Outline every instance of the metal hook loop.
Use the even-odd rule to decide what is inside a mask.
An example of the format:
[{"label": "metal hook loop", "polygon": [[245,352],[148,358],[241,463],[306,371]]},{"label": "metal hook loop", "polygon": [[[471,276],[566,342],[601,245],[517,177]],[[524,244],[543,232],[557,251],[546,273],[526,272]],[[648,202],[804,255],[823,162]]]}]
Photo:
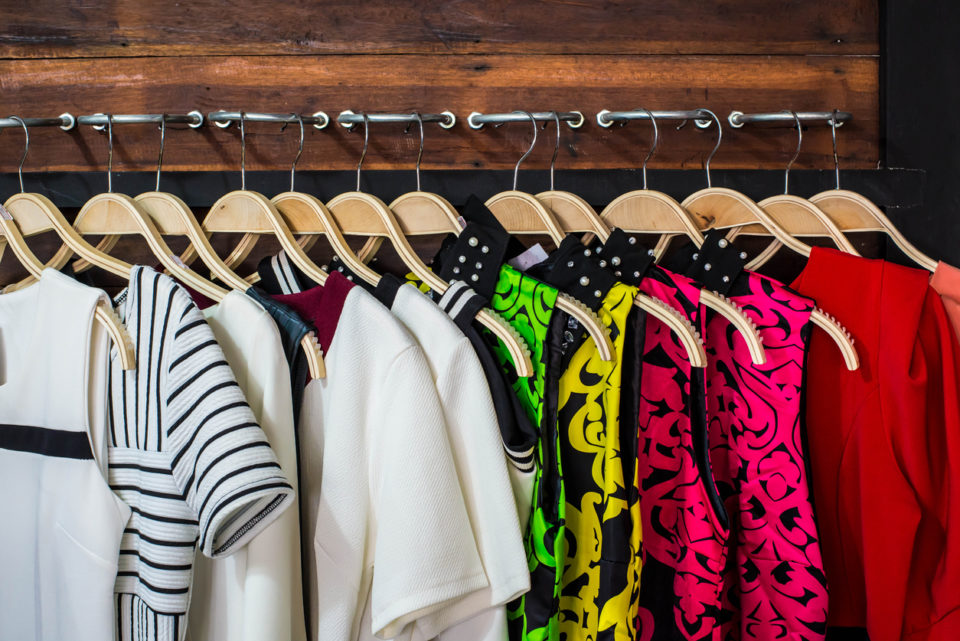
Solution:
[{"label": "metal hook loop", "polygon": [[295,170],[303,151],[305,134],[304,129],[303,117],[299,113],[295,113],[291,115],[297,119],[300,129],[299,147],[291,168],[290,177],[290,191],[295,192]]},{"label": "metal hook loop", "polygon": [[360,184],[361,170],[364,159],[367,152],[369,139],[369,117],[365,112],[361,112],[364,128],[364,141],[361,155],[357,166],[356,183],[356,191],[361,192]]},{"label": "metal hook loop", "polygon": [[23,154],[22,154],[18,168],[18,175],[21,193],[25,193],[22,171],[29,149],[29,130],[24,120],[18,116],[10,116],[10,119],[17,121],[23,129],[25,136],[25,142]]},{"label": "metal hook loop", "polygon": [[839,110],[835,109],[833,111],[833,116],[829,121],[831,126],[832,134],[833,155],[835,166],[835,179],[836,189],[840,191],[840,173],[837,143],[837,129],[839,126],[838,118]]},{"label": "metal hook loop", "polygon": [[784,178],[784,193],[785,195],[789,194],[789,176],[792,166],[800,155],[803,140],[802,123],[796,111],[789,110],[784,113],[790,113],[793,117],[795,121],[798,134],[798,143],[795,153],[787,165]]},{"label": "metal hook loop", "polygon": [[656,152],[659,146],[659,129],[657,121],[652,112],[645,108],[638,108],[637,111],[642,111],[648,115],[653,127],[654,133],[654,141],[645,158],[642,165],[642,172],[643,188],[645,191],[648,187],[647,176],[647,166],[649,161]]},{"label": "metal hook loop", "polygon": [[417,120],[419,127],[420,139],[419,144],[419,148],[415,170],[416,176],[416,191],[421,192],[421,176],[420,172],[421,168],[421,164],[424,148],[424,140],[425,136],[423,119],[419,111],[414,111],[413,113]]},{"label": "metal hook loop", "polygon": [[550,190],[554,191],[554,176],[555,164],[559,153],[561,129],[560,124],[561,122],[559,114],[556,110],[550,113],[553,115],[556,125],[556,142],[550,166]]},{"label": "metal hook loop", "polygon": [[105,114],[107,119],[107,126],[106,126],[108,137],[108,165],[107,169],[108,187],[108,193],[113,193],[112,184],[113,148],[113,132],[112,134],[113,116],[110,114]]},{"label": "metal hook loop", "polygon": [[533,139],[529,147],[515,165],[513,180],[513,190],[517,189],[518,174],[519,168],[522,163],[530,154],[534,148],[538,138],[538,129],[536,119],[532,113],[526,111],[518,110],[513,113],[524,114],[530,119],[533,129]]},{"label": "metal hook loop", "polygon": [[239,114],[239,125],[241,141],[241,190],[245,192],[245,116],[245,112],[241,111]]},{"label": "metal hook loop", "polygon": [[723,133],[720,118],[712,111],[705,108],[697,109],[701,114],[708,115],[717,125],[718,134],[716,143],[710,154],[708,156],[705,162],[705,169],[708,189],[712,187],[711,172],[710,166],[713,158],[721,146]]},{"label": "metal hook loop", "polygon": [[155,191],[160,192],[160,180],[165,141],[165,129],[167,114],[162,112],[160,120],[160,144],[158,158],[157,168],[156,172]]}]

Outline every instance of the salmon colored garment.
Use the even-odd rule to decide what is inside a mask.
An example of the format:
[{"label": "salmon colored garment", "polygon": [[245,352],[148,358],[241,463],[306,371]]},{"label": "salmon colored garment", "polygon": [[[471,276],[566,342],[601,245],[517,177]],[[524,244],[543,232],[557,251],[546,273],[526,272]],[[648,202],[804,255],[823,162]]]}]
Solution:
[{"label": "salmon colored garment", "polygon": [[816,512],[830,593],[829,625],[867,628],[871,641],[953,641],[960,638],[960,367],[957,341],[940,298],[930,285],[928,272],[815,247],[804,270],[791,287],[834,315],[852,333],[861,363],[860,370],[847,371],[838,348],[824,331],[813,331],[808,359],[807,394],[807,424]]},{"label": "salmon colored garment", "polygon": [[955,332],[960,336],[960,269],[939,261],[929,283],[939,295]]}]

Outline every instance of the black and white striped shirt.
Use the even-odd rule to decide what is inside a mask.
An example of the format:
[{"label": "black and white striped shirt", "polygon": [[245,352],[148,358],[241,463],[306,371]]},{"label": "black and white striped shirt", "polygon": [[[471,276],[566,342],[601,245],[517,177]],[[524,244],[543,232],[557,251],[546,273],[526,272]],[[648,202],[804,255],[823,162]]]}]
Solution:
[{"label": "black and white striped shirt", "polygon": [[109,476],[110,486],[134,511],[123,536],[116,584],[118,635],[122,641],[178,640],[184,637],[196,548],[211,557],[227,555],[241,547],[293,503],[293,491],[241,391],[209,326],[186,292],[171,279],[147,267],[135,267],[128,289],[120,297],[118,310],[136,347],[137,370],[124,373],[114,348],[110,376],[110,423]]}]

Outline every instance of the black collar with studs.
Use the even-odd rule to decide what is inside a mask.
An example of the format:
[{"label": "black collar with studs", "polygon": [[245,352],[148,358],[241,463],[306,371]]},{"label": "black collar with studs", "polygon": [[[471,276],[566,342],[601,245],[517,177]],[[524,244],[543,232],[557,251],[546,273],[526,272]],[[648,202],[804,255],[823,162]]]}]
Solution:
[{"label": "black collar with studs", "polygon": [[599,310],[606,295],[618,280],[608,268],[607,262],[600,259],[591,248],[585,247],[578,238],[572,235],[564,238],[557,250],[542,262],[529,268],[526,272],[578,300],[594,311]]},{"label": "black collar with studs", "polygon": [[721,231],[711,231],[706,234],[704,244],[698,249],[692,243],[688,243],[662,261],[665,267],[688,276],[710,290],[726,295],[731,295],[737,287],[748,257],[746,252],[739,249],[730,241],[726,239]]},{"label": "black collar with studs", "polygon": [[619,281],[632,286],[638,286],[654,263],[653,251],[647,248],[634,237],[629,235],[621,229],[615,228],[604,243],[595,247],[595,251],[600,265],[605,268]]},{"label": "black collar with studs", "polygon": [[[460,280],[464,282],[487,301],[495,294],[501,265],[505,264],[511,245],[511,237],[478,197],[471,195],[460,214],[467,224],[459,235],[447,239],[433,261],[433,267],[441,278],[447,281]],[[523,251],[522,245],[518,250]]]}]

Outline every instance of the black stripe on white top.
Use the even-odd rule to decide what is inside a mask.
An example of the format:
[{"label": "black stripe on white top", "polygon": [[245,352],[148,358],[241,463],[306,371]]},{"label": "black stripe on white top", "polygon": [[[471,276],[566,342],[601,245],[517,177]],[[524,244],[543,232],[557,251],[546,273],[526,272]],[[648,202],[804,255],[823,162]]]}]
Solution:
[{"label": "black stripe on white top", "polygon": [[133,514],[124,533],[115,593],[138,598],[118,598],[120,638],[140,641],[167,638],[184,630],[196,549],[211,557],[227,554],[246,543],[293,502],[292,489],[254,417],[211,330],[190,297],[173,280],[146,267],[136,267],[118,310],[136,345],[137,370],[123,371],[114,350],[110,375],[110,413],[109,483],[116,493],[131,506]]}]

